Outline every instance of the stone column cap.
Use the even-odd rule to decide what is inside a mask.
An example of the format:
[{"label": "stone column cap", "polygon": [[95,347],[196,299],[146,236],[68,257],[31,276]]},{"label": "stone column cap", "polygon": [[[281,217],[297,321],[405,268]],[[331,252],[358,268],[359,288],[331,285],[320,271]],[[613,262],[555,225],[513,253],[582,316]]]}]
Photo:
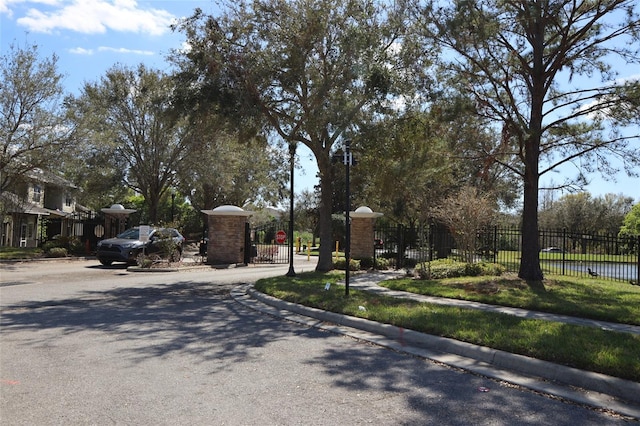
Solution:
[{"label": "stone column cap", "polygon": [[124,208],[124,206],[120,204],[114,204],[109,208],[102,208],[101,211],[106,214],[115,215],[127,215],[136,212],[136,210],[134,209],[128,209]]},{"label": "stone column cap", "polygon": [[247,217],[252,215],[254,213],[251,211],[246,211],[239,207],[231,205],[223,205],[218,207],[217,207],[212,210],[201,210],[201,212],[208,215],[225,216],[243,216]]},{"label": "stone column cap", "polygon": [[351,212],[350,213],[350,217],[355,218],[377,218],[383,216],[383,213],[375,212],[372,211],[372,209],[366,206],[360,206],[362,207],[358,207],[355,211]]}]

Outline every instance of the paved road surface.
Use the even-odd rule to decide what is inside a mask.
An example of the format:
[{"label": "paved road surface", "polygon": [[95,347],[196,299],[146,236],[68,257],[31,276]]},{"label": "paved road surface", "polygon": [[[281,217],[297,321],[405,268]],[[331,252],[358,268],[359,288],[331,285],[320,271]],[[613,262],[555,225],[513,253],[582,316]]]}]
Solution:
[{"label": "paved road surface", "polygon": [[[231,299],[228,293],[234,284],[286,273],[288,267],[244,268],[167,273],[132,273],[121,267],[102,268],[94,261],[1,264],[0,295],[1,318],[0,411],[2,425],[96,424],[211,425],[314,425],[361,424],[394,425],[404,424],[481,425],[596,425],[624,423],[623,418],[561,401],[359,341],[288,322],[249,310]],[[296,270],[313,268],[300,264]]]}]

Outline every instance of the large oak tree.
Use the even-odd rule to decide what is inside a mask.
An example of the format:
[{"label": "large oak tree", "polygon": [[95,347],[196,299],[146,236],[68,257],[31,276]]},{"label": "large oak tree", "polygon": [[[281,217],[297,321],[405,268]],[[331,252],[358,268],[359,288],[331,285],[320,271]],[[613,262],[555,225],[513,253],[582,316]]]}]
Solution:
[{"label": "large oak tree", "polygon": [[503,164],[522,178],[524,200],[522,221],[523,243],[519,277],[536,282],[543,278],[539,260],[538,221],[538,196],[541,176],[571,162],[582,172],[598,170],[608,175],[615,171],[615,160],[619,160],[630,173],[638,172],[640,165],[640,155],[638,118],[640,114],[639,81],[617,81],[615,60],[633,64],[640,63],[640,25],[637,0],[475,0],[447,2],[436,1],[421,2],[416,8],[420,31],[429,42],[436,41],[441,48],[444,67],[453,77],[449,82],[470,94],[475,100],[477,113],[491,121],[502,134],[501,141],[485,153],[486,157],[498,162],[508,152],[520,159],[517,165]]},{"label": "large oak tree", "polygon": [[266,119],[270,130],[287,145],[305,144],[313,153],[319,170],[321,193],[320,214],[319,218],[321,245],[317,269],[323,272],[332,268],[331,251],[331,202],[332,188],[331,157],[337,145],[357,131],[362,115],[376,113],[392,91],[402,55],[399,42],[406,26],[394,9],[380,2],[355,0],[258,0],[250,2],[234,2],[221,17],[206,16],[199,11],[177,27],[187,35],[189,49],[183,53],[191,62],[192,85],[201,87],[218,100],[228,100],[227,107],[234,105],[248,112],[257,111]]},{"label": "large oak tree", "polygon": [[177,171],[189,153],[193,140],[185,118],[176,112],[172,104],[173,80],[163,73],[140,65],[136,69],[117,65],[108,70],[98,82],[85,84],[80,95],[68,101],[69,108],[79,126],[83,128],[82,137],[78,142],[84,144],[84,155],[98,155],[121,172],[122,181],[127,187],[144,196],[148,211],[148,217],[144,218],[153,224],[157,223],[160,200],[177,184]]}]

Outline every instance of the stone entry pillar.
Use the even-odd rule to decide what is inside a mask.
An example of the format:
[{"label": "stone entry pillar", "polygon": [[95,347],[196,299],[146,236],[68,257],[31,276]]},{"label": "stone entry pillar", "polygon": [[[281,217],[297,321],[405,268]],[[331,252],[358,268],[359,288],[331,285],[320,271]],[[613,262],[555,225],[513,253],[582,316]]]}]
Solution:
[{"label": "stone entry pillar", "polygon": [[374,228],[376,218],[383,216],[383,214],[374,212],[368,207],[363,206],[350,213],[351,225],[351,244],[350,248],[351,254],[351,258],[355,259],[374,258],[374,239],[375,235]]},{"label": "stone entry pillar", "polygon": [[130,214],[135,213],[136,209],[126,209],[122,204],[114,204],[109,208],[102,208],[101,210],[105,215],[105,223],[103,233],[103,235],[98,235],[98,237],[112,238],[126,230],[127,220]]},{"label": "stone entry pillar", "polygon": [[245,260],[245,229],[248,218],[253,212],[245,211],[239,207],[227,205],[223,205],[211,210],[202,210],[208,217],[208,236],[209,240],[207,246],[207,263],[212,265],[233,264],[244,264]]}]

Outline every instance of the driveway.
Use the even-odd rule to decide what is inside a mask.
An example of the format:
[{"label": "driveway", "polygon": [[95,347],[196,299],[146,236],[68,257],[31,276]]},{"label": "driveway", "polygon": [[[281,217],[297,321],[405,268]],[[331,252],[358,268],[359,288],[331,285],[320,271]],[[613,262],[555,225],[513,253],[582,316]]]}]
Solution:
[{"label": "driveway", "polygon": [[[558,400],[373,345],[255,312],[234,301],[228,292],[237,284],[255,281],[259,277],[285,275],[288,266],[250,267],[225,270],[206,269],[167,273],[132,273],[121,267],[103,268],[96,261],[3,263],[0,284],[1,325],[0,410],[3,425],[93,424],[278,425],[301,424],[309,425],[358,424],[394,425],[403,424],[482,425],[515,424],[594,425],[624,423],[623,418]],[[298,273],[313,265],[296,264]]]}]

